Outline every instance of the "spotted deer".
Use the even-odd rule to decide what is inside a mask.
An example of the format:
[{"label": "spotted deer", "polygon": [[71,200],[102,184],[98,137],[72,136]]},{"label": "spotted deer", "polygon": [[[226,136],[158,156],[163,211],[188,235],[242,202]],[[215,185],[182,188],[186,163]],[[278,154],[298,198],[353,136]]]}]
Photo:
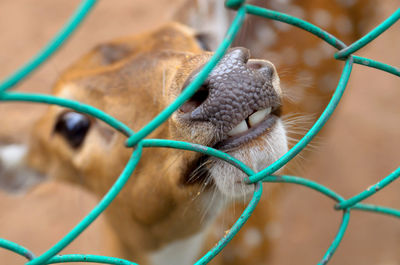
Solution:
[{"label": "spotted deer", "polygon": [[[236,47],[229,50],[196,93],[175,114],[148,137],[186,141],[218,148],[239,159],[256,171],[261,170],[283,155],[292,144],[291,138],[298,138],[323,109],[335,87],[341,65],[333,62],[334,49],[307,33],[282,23],[249,17],[235,42]],[[246,202],[254,190],[254,186],[243,183],[244,173],[222,161],[195,153],[169,149],[145,150],[131,180],[114,201],[106,215],[118,239],[124,258],[143,264],[191,264],[216,242],[237,218],[244,206],[240,202]],[[174,18],[190,27],[174,21],[152,31],[100,44],[61,74],[53,89],[53,95],[86,103],[105,111],[137,131],[177,97],[195,77],[199,70],[212,56],[212,50],[221,39],[231,16],[222,6],[222,1],[186,1]],[[35,125],[27,153],[24,159],[29,167],[43,175],[78,184],[100,197],[104,195],[124,167],[132,150],[123,146],[126,137],[115,132],[101,122],[87,115],[52,105]],[[288,13],[316,24],[346,42],[356,39],[361,26],[354,21],[361,21],[368,4],[360,1],[306,1],[276,0],[256,4]],[[280,189],[266,185],[266,194],[244,228],[211,264],[264,264],[268,261],[270,225],[274,215],[274,203]],[[8,162],[9,153],[3,152],[3,160]],[[307,116],[307,124],[300,116]]]}]

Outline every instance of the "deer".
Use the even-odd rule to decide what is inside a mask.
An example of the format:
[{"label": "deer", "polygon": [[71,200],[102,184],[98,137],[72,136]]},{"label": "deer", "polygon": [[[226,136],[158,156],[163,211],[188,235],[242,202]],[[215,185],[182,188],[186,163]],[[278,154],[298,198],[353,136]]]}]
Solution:
[{"label": "deer", "polygon": [[[270,165],[284,154],[293,143],[292,139],[303,133],[295,128],[305,129],[321,113],[333,90],[339,73],[339,66],[330,62],[334,49],[301,31],[288,25],[250,17],[233,45],[210,74],[200,89],[165,122],[147,137],[185,141],[219,149],[242,161],[256,172]],[[123,258],[143,264],[192,264],[218,240],[213,230],[221,224],[230,227],[225,214],[235,207],[236,216],[244,206],[234,204],[238,201],[248,201],[255,187],[242,181],[247,176],[238,169],[222,161],[196,153],[172,149],[144,149],[141,159],[130,180],[106,212]],[[219,1],[202,2],[186,1],[175,16],[175,20],[151,31],[116,39],[99,45],[84,55],[60,75],[54,85],[53,94],[58,97],[70,99],[91,105],[115,117],[137,131],[179,96],[213,54],[212,50],[221,39],[222,32],[230,18]],[[93,117],[60,106],[50,106],[34,126],[26,153],[20,156],[27,166],[42,175],[81,186],[101,199],[123,169],[133,150],[124,146],[126,138]],[[279,187],[265,187],[268,197],[262,200],[247,225],[253,229],[246,232],[246,226],[211,264],[265,264],[271,247],[266,234],[259,233],[274,214],[273,202],[279,192]],[[269,1],[265,6],[307,19],[344,40],[355,39],[359,27],[353,22],[363,15],[356,12],[361,3],[341,1],[335,4],[330,1]],[[193,11],[202,14],[190,21]],[[297,117],[298,113],[310,116],[305,120]],[[3,161],[7,161],[8,152],[2,152]]]}]

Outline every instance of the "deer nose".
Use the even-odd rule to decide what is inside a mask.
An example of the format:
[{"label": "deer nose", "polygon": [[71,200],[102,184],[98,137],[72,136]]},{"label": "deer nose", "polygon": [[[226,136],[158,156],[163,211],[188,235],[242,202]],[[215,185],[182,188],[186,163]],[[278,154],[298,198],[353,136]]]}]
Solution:
[{"label": "deer nose", "polygon": [[256,111],[270,107],[273,108],[280,106],[280,97],[273,84],[273,80],[277,78],[273,65],[267,61],[261,60],[249,60],[250,54],[249,49],[241,48],[230,49],[213,70],[201,87],[192,98],[187,101],[181,108],[182,111],[187,113],[187,117],[194,121],[205,121],[213,123],[223,134],[228,132],[247,117]]}]

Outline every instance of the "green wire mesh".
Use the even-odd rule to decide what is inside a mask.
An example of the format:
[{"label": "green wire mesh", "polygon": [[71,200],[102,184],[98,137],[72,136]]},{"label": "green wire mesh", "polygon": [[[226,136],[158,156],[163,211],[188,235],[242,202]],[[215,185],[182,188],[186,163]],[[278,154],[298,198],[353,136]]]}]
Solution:
[{"label": "green wire mesh", "polygon": [[[396,10],[391,16],[374,29],[359,40],[348,46],[332,35],[318,27],[298,18],[282,13],[247,4],[242,0],[227,0],[225,6],[238,11],[224,39],[210,60],[199,73],[197,77],[182,93],[176,100],[139,131],[135,132],[121,122],[106,113],[93,107],[76,101],[58,98],[50,95],[12,92],[6,92],[29,75],[58,49],[82,21],[97,1],[93,0],[84,0],[67,23],[48,45],[27,63],[0,84],[0,101],[24,101],[58,105],[91,115],[103,121],[115,129],[127,136],[126,146],[133,149],[132,155],[122,173],[108,192],[94,209],[63,238],[43,254],[37,257],[27,248],[5,239],[0,238],[0,246],[24,257],[28,260],[27,265],[49,264],[75,262],[94,262],[94,263],[131,265],[136,263],[118,258],[94,255],[73,254],[69,255],[56,255],[77,237],[103,212],[118,194],[130,177],[140,159],[143,148],[156,147],[173,148],[198,152],[221,159],[235,166],[247,174],[246,183],[257,186],[250,202],[240,217],[226,235],[209,251],[194,264],[206,264],[215,257],[236,234],[246,222],[259,202],[262,192],[262,182],[271,182],[292,183],[304,186],[317,191],[337,202],[334,209],[343,211],[342,222],[336,235],[328,250],[318,264],[327,264],[339,245],[348,226],[351,210],[357,210],[370,211],[400,218],[400,210],[373,205],[364,204],[360,202],[378,192],[400,176],[400,167],[377,183],[351,198],[345,199],[337,193],[322,185],[307,179],[293,176],[276,176],[272,175],[306,147],[307,145],[322,128],[333,113],[343,94],[350,76],[353,64],[355,63],[379,69],[400,77],[400,69],[374,60],[353,55],[357,51],[380,35],[400,18],[400,9]],[[250,168],[240,161],[225,153],[209,147],[186,142],[160,139],[144,139],[152,132],[189,98],[195,93],[221,58],[222,58],[241,27],[247,14],[255,15],[289,24],[307,31],[339,50],[334,57],[345,62],[341,77],[329,103],[322,114],[312,127],[299,142],[277,161],[258,173],[253,172]]]}]

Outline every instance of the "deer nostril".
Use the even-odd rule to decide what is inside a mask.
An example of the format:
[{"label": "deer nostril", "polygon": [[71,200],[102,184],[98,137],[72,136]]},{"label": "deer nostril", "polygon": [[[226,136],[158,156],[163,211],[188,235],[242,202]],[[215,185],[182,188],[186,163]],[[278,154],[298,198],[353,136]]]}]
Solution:
[{"label": "deer nostril", "polygon": [[264,67],[265,67],[265,65],[259,62],[248,62],[247,65],[250,69],[258,70]]},{"label": "deer nostril", "polygon": [[248,68],[256,71],[260,73],[268,79],[272,79],[274,71],[273,68],[268,62],[259,60],[252,60],[254,59],[250,60],[246,64]]},{"label": "deer nostril", "polygon": [[191,112],[199,106],[208,98],[209,94],[209,88],[206,86],[204,85],[199,88],[199,89],[192,97],[181,106],[179,110],[183,112],[183,113],[187,113]]}]

